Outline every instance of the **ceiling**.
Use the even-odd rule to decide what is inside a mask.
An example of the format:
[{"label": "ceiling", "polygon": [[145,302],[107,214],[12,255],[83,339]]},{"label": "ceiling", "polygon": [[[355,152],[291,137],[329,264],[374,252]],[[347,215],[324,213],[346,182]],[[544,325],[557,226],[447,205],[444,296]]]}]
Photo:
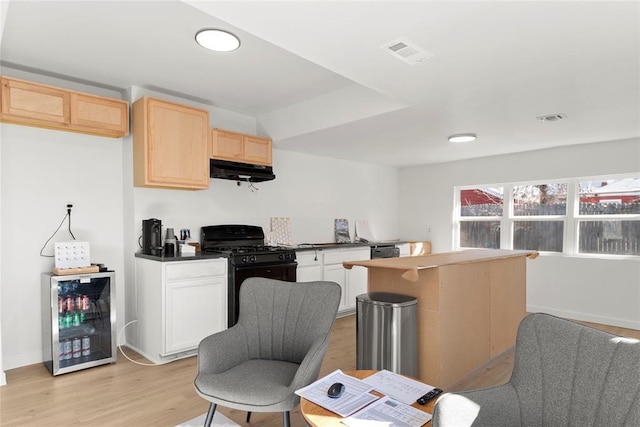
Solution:
[{"label": "ceiling", "polygon": [[[399,167],[450,161],[560,146],[640,137],[640,1],[407,1],[277,1],[73,1],[69,2],[2,0],[7,11],[2,32],[0,59],[3,66],[47,73],[118,89],[139,86],[257,117],[259,134],[272,137],[276,148],[330,157]],[[211,53],[194,43],[195,31],[206,27],[225,28],[241,38],[241,48],[231,53]],[[379,46],[402,38],[426,53],[427,59],[415,65],[407,64]],[[446,136],[464,132],[477,133],[478,141],[451,145]],[[566,118],[553,122],[541,122],[537,116],[564,113]]]}]

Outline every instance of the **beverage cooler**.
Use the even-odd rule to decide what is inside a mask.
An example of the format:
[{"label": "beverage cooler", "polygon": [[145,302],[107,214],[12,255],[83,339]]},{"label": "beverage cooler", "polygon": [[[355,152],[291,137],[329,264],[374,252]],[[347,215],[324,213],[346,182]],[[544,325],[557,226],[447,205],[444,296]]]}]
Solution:
[{"label": "beverage cooler", "polygon": [[48,273],[42,274],[43,338],[43,362],[54,376],[104,364],[116,362],[115,275],[114,271],[97,273],[59,276]]}]

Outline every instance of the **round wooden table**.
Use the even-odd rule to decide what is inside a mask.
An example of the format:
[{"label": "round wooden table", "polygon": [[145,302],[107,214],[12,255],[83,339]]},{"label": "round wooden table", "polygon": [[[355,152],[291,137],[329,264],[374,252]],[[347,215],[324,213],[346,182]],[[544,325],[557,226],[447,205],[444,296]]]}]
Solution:
[{"label": "round wooden table", "polygon": [[[301,412],[304,418],[311,427],[346,427],[341,423],[342,417],[312,402],[302,398],[301,401]],[[354,370],[352,371],[345,371],[345,374],[361,379],[365,378],[378,372],[377,370]],[[433,399],[425,405],[420,405],[415,402],[411,405],[416,408],[432,414],[434,405],[437,399]],[[384,396],[374,390],[373,393],[379,396]],[[431,420],[424,425],[431,426]]]}]

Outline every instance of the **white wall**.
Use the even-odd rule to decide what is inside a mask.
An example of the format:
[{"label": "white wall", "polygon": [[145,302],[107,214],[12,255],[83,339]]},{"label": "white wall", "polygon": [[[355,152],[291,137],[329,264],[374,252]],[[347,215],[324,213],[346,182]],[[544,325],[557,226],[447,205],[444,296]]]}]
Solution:
[{"label": "white wall", "polygon": [[[407,168],[400,170],[400,200],[401,238],[431,240],[434,253],[453,249],[453,214],[454,186],[575,177],[640,172],[640,139],[579,145],[487,158]],[[640,260],[595,260],[591,258],[547,256],[542,255],[535,260],[528,260],[527,285],[527,310],[540,311],[576,319],[640,329]]]},{"label": "white wall", "polygon": [[[0,47],[1,45],[2,35],[4,30],[9,2],[9,0],[0,2]],[[2,328],[1,315],[0,318],[0,386],[5,385],[6,383],[6,377],[3,366],[2,353]],[[2,255],[1,244],[0,247],[0,308],[2,305],[1,277],[2,275]],[[2,214],[1,216],[2,208],[2,196],[0,191],[0,243],[2,240]],[[2,125],[0,122],[0,137],[2,133]],[[2,182],[1,173],[0,175],[0,189]],[[1,163],[1,149],[0,151],[0,165]]]},{"label": "white wall", "polygon": [[[0,228],[2,232],[0,277],[2,341],[2,368],[10,369],[42,361],[41,340],[40,274],[52,270],[53,259],[39,257],[40,248],[61,222],[68,202],[73,202],[72,229],[77,239],[90,241],[92,262],[101,262],[116,271],[117,315],[119,331],[131,317],[134,306],[133,259],[138,247],[142,219],[156,217],[162,219],[164,227],[191,228],[193,239],[199,239],[200,226],[227,223],[250,223],[268,228],[270,216],[287,216],[291,218],[294,243],[333,241],[333,219],[343,216],[353,222],[358,219],[368,219],[380,239],[398,238],[399,228],[397,211],[399,170],[395,169],[274,150],[275,181],[256,184],[260,191],[252,193],[244,183],[240,188],[232,181],[212,180],[210,189],[201,191],[164,190],[132,187],[131,138],[114,139],[7,124],[3,124],[1,130],[2,142],[0,146],[1,184]],[[211,125],[246,132],[255,132],[255,118],[207,106],[211,111]],[[106,95],[103,89],[62,84],[47,77],[37,77],[13,73],[15,77]],[[70,240],[65,224],[52,241]],[[136,100],[143,92],[133,87],[127,95]],[[52,254],[50,243],[44,253]]]},{"label": "white wall", "polygon": [[[6,383],[6,377],[3,366],[2,349],[2,326],[1,315],[0,318],[0,386],[5,385]],[[0,244],[0,310],[2,306],[2,278],[2,245]],[[1,190],[0,191],[0,242],[4,241],[3,240],[2,235],[2,194]],[[0,122],[0,137],[2,134],[3,124]],[[2,175],[0,172],[0,189],[2,189]],[[0,166],[2,163],[2,151],[0,148]]]},{"label": "white wall", "polygon": [[[122,233],[123,216],[122,212],[121,143],[119,139],[103,138],[15,125],[3,124],[2,129],[2,280],[2,315],[3,364],[6,369],[42,361],[41,336],[41,272],[51,272],[54,265],[53,259],[39,256],[40,250],[46,241],[54,232],[66,214],[66,203],[73,203],[71,222],[72,230],[77,240],[90,241],[91,261],[103,263],[116,271],[116,294],[123,295],[124,283],[120,281],[123,268]],[[44,254],[53,254],[53,242],[72,240],[66,222],[44,250]],[[123,317],[124,309],[117,306],[117,315]]]}]

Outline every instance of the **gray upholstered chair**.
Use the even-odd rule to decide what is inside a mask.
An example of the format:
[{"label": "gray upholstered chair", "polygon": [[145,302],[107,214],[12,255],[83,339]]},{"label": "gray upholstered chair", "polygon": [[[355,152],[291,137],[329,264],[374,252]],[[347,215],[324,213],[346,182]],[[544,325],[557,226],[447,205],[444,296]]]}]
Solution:
[{"label": "gray upholstered chair", "polygon": [[546,314],[533,314],[526,317],[521,323],[518,330],[513,373],[509,382],[504,385],[476,391],[443,394],[436,403],[433,416],[433,427],[453,426],[457,427],[470,426],[640,426],[640,341],[621,337]]},{"label": "gray upholstered chair", "polygon": [[204,426],[209,426],[218,405],[248,411],[247,423],[252,412],[283,412],[283,425],[289,426],[289,412],[299,404],[300,397],[293,392],[317,380],[323,359],[328,347],[330,330],[334,322],[341,296],[341,287],[333,282],[313,282],[299,283],[260,278],[248,278],[241,284],[239,300],[240,306],[238,323],[229,329],[205,338],[200,343],[198,353],[198,371],[194,382],[197,393],[211,403]]}]

